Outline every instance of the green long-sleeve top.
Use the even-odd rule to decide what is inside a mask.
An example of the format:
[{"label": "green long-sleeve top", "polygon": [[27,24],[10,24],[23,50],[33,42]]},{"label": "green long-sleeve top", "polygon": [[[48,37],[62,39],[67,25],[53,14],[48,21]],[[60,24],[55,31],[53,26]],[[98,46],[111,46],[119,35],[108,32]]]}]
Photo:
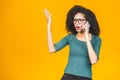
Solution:
[{"label": "green long-sleeve top", "polygon": [[[76,75],[81,76],[87,77],[91,78],[92,77],[91,64],[89,59],[87,46],[85,41],[82,41],[77,39],[75,34],[69,34],[66,36],[58,42],[55,44],[55,47],[56,51],[57,51],[63,48],[67,45],[69,45],[69,52],[68,63],[66,67],[64,72],[67,73]],[[99,60],[99,55],[101,43],[101,41],[100,37],[97,36],[92,34],[92,38],[90,42],[91,42],[93,48],[97,55],[97,56]]]}]

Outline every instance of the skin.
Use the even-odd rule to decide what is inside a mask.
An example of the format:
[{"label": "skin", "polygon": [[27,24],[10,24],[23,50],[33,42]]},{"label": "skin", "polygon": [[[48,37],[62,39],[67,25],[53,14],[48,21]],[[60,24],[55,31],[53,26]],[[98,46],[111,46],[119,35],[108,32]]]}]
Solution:
[{"label": "skin", "polygon": [[[86,41],[86,39],[88,36],[90,40],[91,38],[91,33],[90,35],[89,30],[85,24],[86,22],[86,20],[83,21],[82,20],[79,24],[78,22],[74,23],[74,26],[77,32],[78,32],[76,36],[77,39],[79,40]],[[85,14],[79,13],[77,13],[74,17],[74,19],[86,19],[84,15]],[[84,32],[81,30],[85,29],[85,31]]]},{"label": "skin", "polygon": [[[74,24],[75,28],[78,33],[77,32],[76,38],[79,40],[85,41],[87,46],[89,58],[92,65],[93,64],[97,63],[97,59],[98,59],[96,54],[90,42],[90,41],[92,37],[90,32],[89,34],[89,29],[88,29],[86,24],[85,26],[86,21],[87,20],[83,21],[82,23],[78,24],[78,22],[77,22]],[[48,39],[48,44],[49,52],[53,53],[56,52],[52,38],[51,29],[51,13],[46,9],[44,9],[44,12],[47,19],[47,33],[48,37],[47,35]],[[85,19],[85,17],[83,13],[77,13],[74,17],[74,19],[80,19],[78,18]],[[82,29],[85,29],[84,33],[83,31],[82,33]]]}]

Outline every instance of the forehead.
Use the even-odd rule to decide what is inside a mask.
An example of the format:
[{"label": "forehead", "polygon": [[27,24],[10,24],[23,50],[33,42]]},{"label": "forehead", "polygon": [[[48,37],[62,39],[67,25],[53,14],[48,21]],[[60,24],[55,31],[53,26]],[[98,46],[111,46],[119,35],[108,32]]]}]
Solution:
[{"label": "forehead", "polygon": [[75,14],[74,19],[83,18],[85,18],[85,15],[84,14],[79,12],[80,13]]}]

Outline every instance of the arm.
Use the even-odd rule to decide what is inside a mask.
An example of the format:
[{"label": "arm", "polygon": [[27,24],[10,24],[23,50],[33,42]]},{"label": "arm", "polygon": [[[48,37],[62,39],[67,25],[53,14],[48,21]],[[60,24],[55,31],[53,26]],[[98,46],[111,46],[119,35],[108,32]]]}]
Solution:
[{"label": "arm", "polygon": [[100,49],[101,45],[101,39],[100,38],[96,38],[95,41],[95,45],[94,43],[93,47],[88,39],[86,43],[87,44],[89,57],[91,62],[91,64],[93,64],[97,63],[97,62],[99,58]]},{"label": "arm", "polygon": [[92,44],[90,42],[89,35],[88,37],[89,32],[89,28],[85,27],[84,26],[85,30],[85,35],[86,41],[88,52],[89,57],[91,64],[93,64],[97,63],[99,56],[99,52],[101,44],[101,40],[97,38],[97,39],[94,46],[92,46]]},{"label": "arm", "polygon": [[88,53],[91,64],[93,64],[97,63],[98,58],[96,53],[93,48],[90,42],[90,40],[87,40],[86,42],[88,50]]},{"label": "arm", "polygon": [[47,9],[44,9],[44,12],[46,16],[48,22],[47,25],[47,34],[48,42],[48,46],[49,52],[55,52],[56,51],[53,43],[51,31],[51,15]]}]

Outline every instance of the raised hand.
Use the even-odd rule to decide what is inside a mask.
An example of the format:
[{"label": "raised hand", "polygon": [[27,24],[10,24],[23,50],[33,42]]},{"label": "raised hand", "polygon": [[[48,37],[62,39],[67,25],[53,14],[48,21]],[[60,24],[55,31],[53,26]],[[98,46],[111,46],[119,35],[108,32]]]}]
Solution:
[{"label": "raised hand", "polygon": [[51,14],[48,10],[48,9],[45,8],[44,11],[46,17],[48,22],[48,25],[52,24],[51,23]]},{"label": "raised hand", "polygon": [[47,10],[49,9],[44,9],[44,12],[46,16],[48,22],[47,25],[47,33],[48,37],[47,35],[48,39],[48,44],[49,52],[55,52],[56,51],[54,45],[52,38],[51,27],[51,15],[49,11]]}]

